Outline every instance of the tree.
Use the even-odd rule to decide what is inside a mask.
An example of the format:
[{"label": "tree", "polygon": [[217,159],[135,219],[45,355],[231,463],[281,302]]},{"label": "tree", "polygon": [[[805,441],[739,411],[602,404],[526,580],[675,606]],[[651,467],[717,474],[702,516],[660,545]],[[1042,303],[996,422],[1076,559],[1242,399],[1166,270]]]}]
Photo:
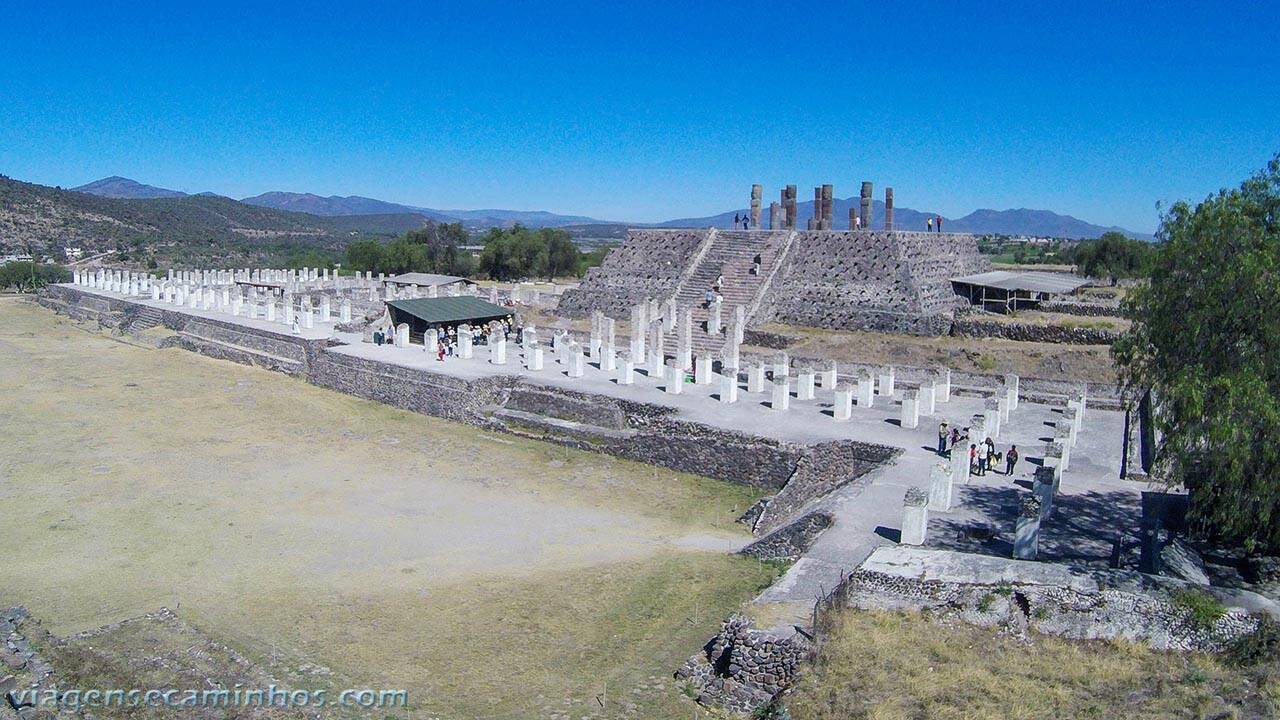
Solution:
[{"label": "tree", "polygon": [[1113,286],[1118,278],[1132,278],[1145,276],[1150,270],[1152,258],[1154,253],[1150,243],[1131,239],[1119,232],[1109,230],[1096,240],[1082,242],[1070,251],[1069,257],[1077,266],[1077,273],[1091,277],[1109,277]]},{"label": "tree", "polygon": [[0,289],[13,289],[19,292],[32,292],[44,287],[49,284],[70,282],[72,273],[62,265],[35,263],[28,261],[6,263],[0,266]]},{"label": "tree", "polygon": [[1194,207],[1179,201],[1162,218],[1149,283],[1132,290],[1123,307],[1133,321],[1132,329],[1112,350],[1131,398],[1150,390],[1154,401],[1154,424],[1162,436],[1155,450],[1155,466],[1170,485],[1183,484],[1190,493],[1192,522],[1207,535],[1238,541],[1251,551],[1280,552],[1280,223],[1280,153],[1263,170],[1236,189],[1223,190]]}]

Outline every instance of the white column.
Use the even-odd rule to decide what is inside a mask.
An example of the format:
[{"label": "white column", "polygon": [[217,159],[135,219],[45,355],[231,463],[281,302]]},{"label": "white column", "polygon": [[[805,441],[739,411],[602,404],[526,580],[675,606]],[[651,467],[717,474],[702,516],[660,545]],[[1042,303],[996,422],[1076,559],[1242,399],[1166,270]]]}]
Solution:
[{"label": "white column", "polygon": [[622,385],[632,385],[634,382],[634,362],[630,353],[622,355],[618,360],[617,367],[617,384]]},{"label": "white column", "polygon": [[996,398],[990,398],[985,401],[984,406],[985,427],[989,436],[994,440],[998,439],[1000,435],[1000,418],[999,403]]},{"label": "white column", "polygon": [[580,345],[576,342],[570,341],[567,345],[566,351],[568,356],[568,361],[567,376],[573,378],[582,377],[584,373],[585,359]]},{"label": "white column", "polygon": [[472,328],[468,325],[463,324],[457,331],[458,355],[460,359],[471,359],[474,355],[474,334]]},{"label": "white column", "polygon": [[951,449],[950,464],[951,475],[953,484],[967,484],[970,476],[969,445],[977,441],[972,439],[962,441]]},{"label": "white column", "polygon": [[1009,408],[1011,411],[1017,409],[1019,403],[1020,381],[1019,376],[1015,374],[1006,374],[1004,380],[1008,395]]},{"label": "white column", "polygon": [[923,545],[926,539],[929,497],[922,489],[913,487],[907,490],[905,494],[900,542],[906,545]]},{"label": "white column", "polygon": [[342,323],[351,323],[351,300],[348,298],[342,298],[339,308],[339,321]]},{"label": "white column", "polygon": [[771,408],[776,411],[784,411],[789,408],[790,392],[790,379],[784,376],[775,378],[772,384],[771,404]]},{"label": "white column", "polygon": [[854,389],[846,384],[841,386],[836,386],[834,390],[834,403],[833,407],[834,419],[840,421],[846,421],[851,419],[852,415],[852,407],[854,396]]},{"label": "white column", "polygon": [[711,306],[709,313],[707,329],[709,334],[719,334],[721,330],[722,318],[722,302],[717,299]]},{"label": "white column", "polygon": [[879,394],[885,397],[892,397],[895,392],[895,371],[893,366],[889,366],[880,370],[879,381]]},{"label": "white column", "polygon": [[952,507],[953,500],[951,471],[946,463],[936,463],[931,468],[930,473],[929,510],[948,513]]},{"label": "white column", "polygon": [[857,403],[860,408],[867,408],[872,406],[874,401],[874,379],[870,372],[863,370],[858,374],[857,389]]},{"label": "white column", "polygon": [[906,390],[902,393],[901,410],[901,427],[911,429],[918,427],[919,423],[919,408],[918,391],[914,390]]},{"label": "white column", "polygon": [[489,347],[490,349],[490,354],[489,363],[497,365],[504,365],[506,362],[506,340],[498,336],[491,336]]},{"label": "white column", "polygon": [[395,334],[394,343],[396,347],[407,347],[409,344],[410,329],[408,323],[401,323],[395,327]]},{"label": "white column", "polygon": [[720,402],[727,404],[731,404],[737,402],[738,392],[738,386],[736,373],[732,374],[726,374],[721,377]]},{"label": "white column", "polygon": [[807,367],[801,369],[797,377],[797,400],[813,400],[815,394],[814,387],[815,375],[813,369]]},{"label": "white column", "polygon": [[331,301],[328,295],[321,295],[319,301],[319,320],[322,322],[331,322]]},{"label": "white column", "polygon": [[835,361],[831,361],[828,367],[820,372],[820,376],[821,386],[826,390],[833,390],[837,385],[837,380],[838,376],[837,365]]},{"label": "white column", "polygon": [[535,341],[525,346],[525,352],[526,368],[531,371],[542,371],[544,363],[544,350],[540,344]]},{"label": "white column", "polygon": [[691,369],[692,361],[692,309],[686,308],[679,313],[679,319],[677,331],[677,365],[683,370]]},{"label": "white column", "polygon": [[934,381],[926,381],[920,385],[919,391],[920,407],[920,414],[924,416],[933,416],[936,411],[936,386]]},{"label": "white column", "polygon": [[707,385],[711,383],[712,356],[705,354],[698,356],[695,366],[695,383],[699,385]]},{"label": "white column", "polygon": [[666,367],[665,386],[665,392],[669,394],[682,394],[685,375],[685,370],[677,365],[673,364]]},{"label": "white column", "polygon": [[660,378],[665,377],[665,360],[663,344],[662,327],[660,323],[654,323],[649,327],[650,337],[648,345],[649,359],[648,368],[651,376]]},{"label": "white column", "polygon": [[765,367],[757,362],[748,366],[747,371],[747,392],[756,393],[764,392]]}]

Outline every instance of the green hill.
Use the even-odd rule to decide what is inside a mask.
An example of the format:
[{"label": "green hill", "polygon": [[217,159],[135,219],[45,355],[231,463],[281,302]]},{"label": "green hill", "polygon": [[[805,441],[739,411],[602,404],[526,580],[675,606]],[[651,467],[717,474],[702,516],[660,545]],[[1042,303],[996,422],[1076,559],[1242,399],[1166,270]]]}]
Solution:
[{"label": "green hill", "polygon": [[125,261],[240,263],[277,259],[306,250],[337,254],[351,240],[395,235],[427,225],[428,218],[414,213],[329,217],[317,216],[250,205],[225,197],[205,195],[144,199],[112,199],[0,177],[0,253],[30,250],[38,254],[61,259],[65,247],[82,247],[86,256],[109,252]]}]

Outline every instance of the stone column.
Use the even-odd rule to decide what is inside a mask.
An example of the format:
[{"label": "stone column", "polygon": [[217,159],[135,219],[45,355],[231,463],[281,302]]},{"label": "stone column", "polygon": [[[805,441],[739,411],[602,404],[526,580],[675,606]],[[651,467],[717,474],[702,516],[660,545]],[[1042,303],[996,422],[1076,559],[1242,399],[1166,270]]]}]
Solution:
[{"label": "stone column", "polygon": [[647,326],[647,304],[634,305],[630,310],[630,353],[632,358],[644,359],[645,355],[645,334]]},{"label": "stone column", "polygon": [[780,203],[776,202],[771,202],[769,210],[769,230],[779,230],[784,228],[786,219],[782,217],[782,207]]},{"label": "stone column", "polygon": [[458,356],[462,359],[468,359],[472,358],[474,354],[473,337],[473,331],[469,325],[462,325],[457,330]]},{"label": "stone column", "polygon": [[929,480],[929,496],[928,507],[931,511],[944,512],[949,512],[953,505],[952,476],[950,467],[945,463],[938,462],[931,466]]},{"label": "stone column", "polygon": [[920,409],[920,414],[924,416],[933,416],[936,411],[936,384],[932,381],[925,381],[919,386]]},{"label": "stone column", "polygon": [[1041,508],[1041,520],[1048,517],[1052,514],[1056,480],[1053,468],[1041,466],[1036,468],[1032,492],[1040,500]]},{"label": "stone column", "polygon": [[305,304],[301,312],[301,324],[303,329],[312,329],[314,326],[314,314],[309,304]]},{"label": "stone column", "polygon": [[892,398],[895,392],[895,370],[893,366],[889,366],[881,369],[879,377],[879,394],[888,398]]},{"label": "stone column", "polygon": [[1020,499],[1018,516],[1015,529],[1013,558],[1023,560],[1036,560],[1038,553],[1038,536],[1041,518],[1041,504],[1039,498],[1034,495],[1025,495]]},{"label": "stone column", "polygon": [[854,396],[854,391],[852,387],[846,384],[835,387],[834,394],[833,415],[835,420],[840,421],[846,421],[851,419],[852,415],[852,407]]},{"label": "stone column", "polygon": [[1068,433],[1069,443],[1070,447],[1075,447],[1078,437],[1076,416],[1077,412],[1074,408],[1069,408],[1064,412],[1063,419],[1055,424],[1055,427],[1060,426],[1065,426]]},{"label": "stone column", "polygon": [[860,200],[860,215],[863,229],[867,230],[871,230],[872,212],[872,193],[873,187],[871,181],[863,181],[861,185]]},{"label": "stone column", "polygon": [[917,390],[905,390],[903,393],[903,398],[901,402],[901,427],[909,429],[913,429],[919,426],[919,402]]},{"label": "stone column", "polygon": [[275,301],[273,297],[268,297],[264,307],[266,311],[265,320],[268,322],[275,322]]},{"label": "stone column", "polygon": [[1062,469],[1066,470],[1070,464],[1071,449],[1070,432],[1069,428],[1064,423],[1064,427],[1055,427],[1054,442],[1062,446],[1063,450],[1062,455]]},{"label": "stone column", "polygon": [[745,315],[745,306],[737,304],[734,308],[733,325],[735,342],[739,344],[744,343],[746,322]]},{"label": "stone column", "polygon": [[857,382],[857,403],[860,408],[868,408],[872,406],[874,401],[874,379],[870,372],[863,370],[859,372]]},{"label": "stone column", "polygon": [[825,184],[821,186],[822,209],[820,229],[828,231],[833,230],[833,220],[834,208],[833,210],[834,194],[833,185],[829,184]]},{"label": "stone column", "polygon": [[835,361],[831,361],[828,367],[820,372],[820,378],[821,386],[825,389],[832,389],[836,387],[838,374],[837,371],[837,365]]},{"label": "stone column", "polygon": [[753,393],[758,393],[763,392],[764,388],[765,372],[764,366],[758,363],[753,363],[747,367],[747,391]]},{"label": "stone column", "polygon": [[721,377],[720,399],[721,403],[730,404],[737,402],[738,390],[738,385],[736,373],[729,374],[727,373]]},{"label": "stone column", "polygon": [[712,304],[709,310],[707,325],[707,333],[715,336],[721,332],[722,316],[722,300],[718,297]]},{"label": "stone column", "polygon": [[681,394],[683,390],[685,371],[674,362],[666,366],[665,373],[665,392],[669,394]]},{"label": "stone column", "polygon": [[786,229],[795,229],[797,218],[797,190],[795,185],[787,185],[784,191],[784,209],[786,225]]},{"label": "stone column", "polygon": [[937,377],[936,384],[937,388],[936,395],[936,401],[941,403],[950,401],[951,391],[951,370],[944,368],[937,371]]},{"label": "stone column", "polygon": [[602,311],[597,310],[592,312],[591,317],[591,325],[588,346],[588,352],[591,358],[598,360],[600,349],[602,345],[601,334],[603,315]]},{"label": "stone column", "polygon": [[695,365],[695,384],[702,385],[707,385],[711,383],[712,356],[708,354],[700,354]]},{"label": "stone column", "polygon": [[1006,390],[1009,408],[1010,411],[1016,410],[1019,403],[1020,381],[1019,376],[1015,374],[1006,374],[1004,377],[1004,385]]},{"label": "stone column", "polygon": [[410,329],[408,323],[402,323],[396,326],[395,331],[394,345],[397,347],[407,347],[409,344]]},{"label": "stone column", "polygon": [[997,404],[1000,417],[1000,424],[1002,428],[1008,423],[1010,410],[1008,398],[1007,396],[997,398]]},{"label": "stone column", "polygon": [[490,353],[489,362],[496,365],[506,365],[506,340],[501,337],[492,337],[489,346]]},{"label": "stone column", "polygon": [[348,298],[342,298],[339,307],[339,319],[340,323],[351,323],[351,300]]},{"label": "stone column", "polygon": [[893,230],[894,216],[894,204],[893,189],[890,187],[885,187],[885,230],[888,232]]},{"label": "stone column", "polygon": [[651,375],[657,377],[663,377],[665,365],[665,357],[663,349],[663,341],[662,324],[655,322],[650,327],[649,358],[648,368]]},{"label": "stone column", "polygon": [[1044,452],[1044,464],[1054,469],[1056,473],[1060,475],[1066,470],[1064,459],[1064,449],[1061,444],[1055,442],[1051,442],[1046,444]]},{"label": "stone column", "polygon": [[772,383],[771,408],[776,411],[784,411],[789,408],[790,390],[790,379],[785,376],[780,378],[776,377]]},{"label": "stone column", "polygon": [[984,409],[985,427],[989,436],[994,440],[998,439],[1000,435],[1000,421],[999,404],[997,398],[988,398],[984,404]]},{"label": "stone column", "polygon": [[531,371],[541,371],[544,367],[544,349],[535,339],[525,347],[525,354],[526,368]]},{"label": "stone column", "polygon": [[970,477],[969,444],[972,440],[968,441],[962,441],[961,445],[952,448],[951,452],[950,461],[951,475],[953,484],[967,484]]},{"label": "stone column", "polygon": [[633,356],[628,353],[620,356],[618,360],[617,369],[617,384],[622,385],[630,385],[634,384],[634,363]]},{"label": "stone column", "polygon": [[813,400],[815,395],[814,388],[815,374],[813,368],[805,367],[800,370],[797,377],[797,400]]},{"label": "stone column", "polygon": [[905,492],[903,504],[903,515],[900,542],[907,545],[923,545],[926,539],[928,515],[928,506],[929,497],[922,488],[912,487]]},{"label": "stone column", "polygon": [[751,190],[750,219],[750,229],[760,229],[760,222],[762,195],[763,189],[761,184],[753,184]]},{"label": "stone column", "polygon": [[817,186],[814,190],[814,194],[813,215],[809,222],[808,227],[811,230],[820,230],[824,211],[822,192],[822,186]]},{"label": "stone column", "polygon": [[677,332],[677,364],[683,370],[689,370],[692,364],[692,311],[689,307],[679,312]]},{"label": "stone column", "polygon": [[772,369],[773,376],[775,380],[781,377],[789,377],[789,372],[790,366],[788,354],[784,351],[776,354]]},{"label": "stone column", "polygon": [[970,443],[976,444],[984,441],[989,435],[986,418],[985,414],[976,414],[971,417],[970,424]]},{"label": "stone column", "polygon": [[585,361],[581,346],[576,341],[571,341],[566,344],[566,350],[568,361],[567,376],[573,378],[583,377],[584,372]]},{"label": "stone column", "polygon": [[848,213],[849,230],[858,230],[858,225],[857,221],[858,215],[858,211],[856,207],[850,206]]}]

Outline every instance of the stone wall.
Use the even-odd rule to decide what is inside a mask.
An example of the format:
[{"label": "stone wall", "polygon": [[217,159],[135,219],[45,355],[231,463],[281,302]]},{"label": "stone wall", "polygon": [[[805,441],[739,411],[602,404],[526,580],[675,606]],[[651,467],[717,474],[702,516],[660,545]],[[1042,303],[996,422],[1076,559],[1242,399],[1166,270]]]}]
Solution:
[{"label": "stone wall", "polygon": [[686,682],[698,703],[741,713],[750,713],[767,704],[794,683],[800,666],[813,654],[814,648],[807,638],[798,633],[785,636],[752,628],[750,620],[735,614],[723,623],[720,632],[705,645],[702,652],[691,657],[675,674],[677,678]]},{"label": "stone wall", "polygon": [[1121,336],[1121,332],[1105,329],[1022,323],[1011,323],[964,318],[958,318],[951,325],[950,334],[957,337],[996,338],[1021,341],[1068,344],[1097,345],[1109,345]]},{"label": "stone wall", "polygon": [[812,512],[788,524],[773,531],[743,548],[739,554],[763,560],[797,560],[809,550],[819,535],[834,523],[834,516],[826,512]]},{"label": "stone wall", "polygon": [[[1209,625],[1197,622],[1188,608],[1173,599],[1177,592],[1192,587],[1185,582],[1124,571],[1107,571],[904,546],[880,547],[819,606],[819,621],[834,608],[925,611],[932,617],[1020,631],[1026,630],[1078,640],[1121,639],[1145,644],[1157,649],[1215,651],[1258,628],[1258,619],[1245,608],[1234,604],[1232,597],[1246,594],[1240,591],[1221,597],[1228,610]],[[1255,596],[1249,604],[1266,603]],[[1220,592],[1203,587],[1196,592]]]},{"label": "stone wall", "polygon": [[1090,303],[1066,300],[1046,301],[1040,303],[1038,309],[1045,312],[1095,317],[1121,317],[1121,312],[1118,303],[1107,304],[1103,303]]},{"label": "stone wall", "polygon": [[974,236],[907,232],[804,232],[793,242],[792,249],[774,281],[754,322],[772,321],[806,326],[937,335],[948,331],[951,311],[959,305],[948,278],[983,271],[990,266],[978,252]]},{"label": "stone wall", "polygon": [[795,471],[784,486],[765,507],[753,526],[753,532],[758,535],[768,533],[793,520],[811,503],[840,487],[867,477],[870,471],[895,459],[902,453],[901,449],[875,444],[850,441],[834,441],[811,446],[798,463]]},{"label": "stone wall", "polygon": [[617,319],[626,318],[631,307],[649,298],[662,301],[674,295],[679,278],[686,270],[709,234],[707,230],[678,229],[674,230],[629,230],[625,243],[610,252],[599,267],[589,269],[579,286],[563,292],[557,310],[566,317],[583,317],[598,309]]}]

